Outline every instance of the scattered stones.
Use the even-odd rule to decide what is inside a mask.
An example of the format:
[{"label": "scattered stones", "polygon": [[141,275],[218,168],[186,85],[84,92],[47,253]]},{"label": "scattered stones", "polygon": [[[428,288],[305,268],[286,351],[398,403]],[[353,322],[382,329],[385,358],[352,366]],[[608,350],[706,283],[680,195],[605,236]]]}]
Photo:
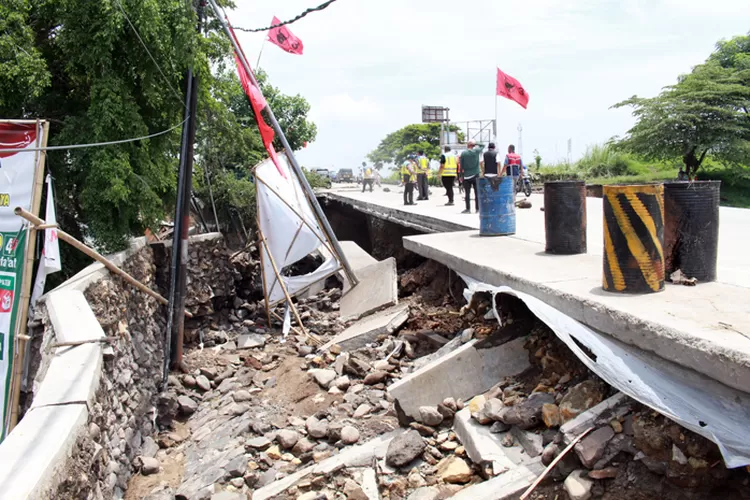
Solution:
[{"label": "scattered stones", "polygon": [[532,393],[527,399],[513,406],[505,408],[502,412],[500,420],[507,424],[517,426],[523,429],[529,429],[536,426],[541,422],[543,404],[554,403],[555,397],[552,393]]},{"label": "scattered stones", "polygon": [[458,411],[457,403],[455,399],[451,397],[450,397],[443,399],[442,405],[443,405],[454,412]]},{"label": "scattered stones", "polygon": [[672,460],[682,465],[688,465],[688,459],[680,449],[674,443],[672,446]]},{"label": "scattered stones", "polygon": [[545,424],[548,428],[559,427],[562,423],[558,406],[554,404],[549,404],[547,403],[542,406],[542,418]]},{"label": "scattered stones", "polygon": [[[343,368],[343,373],[351,375],[357,378],[365,378],[370,370],[369,364],[355,357],[347,356],[346,363]],[[339,357],[343,356],[349,353],[343,353]]]},{"label": "scattered stones", "polygon": [[619,470],[615,467],[608,467],[604,469],[593,470],[588,473],[588,477],[592,479],[598,480],[607,479],[613,479],[617,477]]},{"label": "scattered stones", "polygon": [[353,444],[358,442],[360,438],[360,433],[355,427],[351,426],[344,426],[341,430],[340,435],[341,441],[346,444]]},{"label": "scattered stones", "polygon": [[341,389],[339,390],[345,391],[351,386],[351,382],[348,376],[344,375],[333,380],[331,385],[336,388]]},{"label": "scattered stones", "polygon": [[211,385],[209,379],[204,375],[200,375],[196,377],[196,383],[199,389],[200,389],[205,392],[205,391],[209,391],[211,389]]},{"label": "scattered stones", "polygon": [[257,348],[265,346],[266,340],[265,335],[254,333],[249,334],[245,334],[241,335],[237,338],[237,349],[244,349]]},{"label": "scattered stones", "polygon": [[501,421],[501,415],[504,409],[504,405],[502,401],[496,398],[488,399],[483,408],[484,415],[493,421]]},{"label": "scattered stones", "polygon": [[444,442],[439,445],[439,449],[443,451],[448,451],[448,452],[456,450],[459,446],[457,442],[453,441],[447,441],[445,442]]},{"label": "scattered stones", "polygon": [[419,434],[426,437],[431,437],[436,433],[435,429],[429,426],[422,424],[418,422],[413,422],[408,425],[413,429],[416,430]]},{"label": "scattered stones", "polygon": [[258,450],[263,450],[267,448],[272,444],[270,440],[263,436],[252,438],[245,443],[249,447]]},{"label": "scattered stones", "polygon": [[300,437],[296,431],[288,429],[283,429],[276,435],[276,440],[283,449],[290,449],[294,447]]},{"label": "scattered stones", "polygon": [[273,460],[280,460],[282,455],[278,445],[274,445],[266,450],[266,455]]},{"label": "scattered stones", "polygon": [[560,451],[560,446],[556,443],[552,442],[547,445],[543,450],[541,459],[543,464],[547,466],[556,458]]},{"label": "scattered stones", "polygon": [[247,469],[247,459],[244,454],[236,457],[228,463],[225,467],[225,469],[228,475],[235,478],[244,476]]},{"label": "scattered stones", "polygon": [[466,328],[461,334],[461,343],[465,344],[466,343],[468,342],[473,338],[474,334],[474,329],[472,328]]},{"label": "scattered stones", "polygon": [[336,379],[337,375],[334,370],[324,369],[312,369],[307,372],[315,379],[315,380],[319,385],[325,389],[328,389],[331,383]]},{"label": "scattered stones", "polygon": [[328,421],[324,420],[320,420],[315,417],[316,416],[312,416],[307,419],[306,423],[306,427],[308,434],[312,437],[320,439],[325,438],[328,434]]},{"label": "scattered stones", "polygon": [[368,496],[366,495],[361,486],[354,481],[350,479],[346,479],[344,485],[343,492],[347,500],[369,500]]},{"label": "scattered stones", "polygon": [[155,457],[158,451],[159,451],[159,447],[152,437],[148,436],[143,440],[141,447],[141,456],[146,457]]},{"label": "scattered stones", "polygon": [[311,452],[317,444],[304,437],[298,440],[292,449],[292,452],[297,455],[302,455]]},{"label": "scattered stones", "polygon": [[570,500],[587,500],[592,497],[591,490],[594,484],[587,476],[588,471],[580,469],[572,472],[564,481],[564,487],[570,498]]},{"label": "scattered stones", "polygon": [[178,401],[180,412],[184,415],[188,416],[193,414],[198,409],[198,405],[193,399],[188,396],[179,396],[177,401]]},{"label": "scattered stones", "polygon": [[613,429],[615,433],[619,434],[623,432],[623,425],[617,420],[611,420],[610,425]]},{"label": "scattered stones", "polygon": [[386,454],[386,463],[391,466],[396,468],[405,466],[422,454],[427,445],[417,431],[413,430],[409,430],[393,438],[389,444]]},{"label": "scattered stones", "polygon": [[472,414],[478,414],[484,407],[486,403],[486,399],[483,395],[479,395],[470,400],[468,404],[470,413]]},{"label": "scattered stones", "polygon": [[233,393],[232,396],[235,402],[239,403],[243,402],[247,402],[251,400],[252,396],[250,392],[246,390],[242,389],[243,390],[238,390]]},{"label": "scattered stones", "polygon": [[388,375],[388,373],[384,371],[375,371],[368,374],[364,379],[364,385],[373,385],[378,384],[385,381]]},{"label": "scattered stones", "polygon": [[469,482],[472,478],[473,475],[471,469],[463,459],[455,456],[449,456],[441,461],[437,466],[437,474],[444,482],[454,484],[463,484]]},{"label": "scattered stones", "polygon": [[605,426],[594,431],[588,435],[575,446],[575,450],[583,465],[589,469],[593,468],[595,464],[604,454],[608,442],[613,438],[615,433],[610,426]]},{"label": "scattered stones", "polygon": [[139,457],[141,464],[141,473],[144,475],[149,475],[154,474],[159,472],[160,468],[160,463],[158,459],[151,457],[144,457]]},{"label": "scattered stones", "polygon": [[498,422],[494,422],[490,428],[490,432],[496,434],[506,432],[511,428],[511,426],[503,422],[497,421]]},{"label": "scattered stones", "polygon": [[444,417],[438,410],[436,407],[427,406],[423,406],[419,408],[420,420],[426,425],[434,427],[440,425],[443,421]]},{"label": "scattered stones", "polygon": [[542,436],[531,432],[524,431],[517,427],[513,427],[510,432],[514,438],[523,448],[526,453],[531,457],[536,457],[542,454],[543,449]]},{"label": "scattered stones", "polygon": [[359,405],[353,414],[354,418],[361,418],[369,414],[372,410],[372,406],[366,403],[362,403],[364,404]]},{"label": "scattered stones", "polygon": [[503,437],[501,441],[501,445],[505,447],[510,447],[514,446],[515,442],[514,438],[513,437],[510,433],[506,433]]},{"label": "scattered stones", "polygon": [[571,388],[565,395],[559,405],[560,413],[563,423],[572,419],[601,402],[604,398],[604,394],[601,386],[598,382],[591,380],[587,380]]},{"label": "scattered stones", "polygon": [[191,375],[187,374],[182,376],[182,384],[187,388],[195,388],[197,385],[196,378]]},{"label": "scattered stones", "polygon": [[443,416],[444,420],[448,421],[452,421],[455,416],[455,411],[444,404],[440,402],[437,407],[438,412]]}]

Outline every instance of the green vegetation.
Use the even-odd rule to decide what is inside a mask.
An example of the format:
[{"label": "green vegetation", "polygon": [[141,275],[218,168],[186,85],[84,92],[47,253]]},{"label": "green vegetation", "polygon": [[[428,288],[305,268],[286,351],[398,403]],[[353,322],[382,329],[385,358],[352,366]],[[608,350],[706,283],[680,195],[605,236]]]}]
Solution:
[{"label": "green vegetation", "polygon": [[725,165],[734,166],[750,164],[750,35],[736,37],[731,40],[718,43],[716,50],[705,63],[697,66],[688,74],[680,76],[676,84],[666,87],[658,96],[651,98],[632,97],[615,105],[615,107],[631,106],[638,122],[617,145],[621,150],[634,152],[650,160],[670,161],[675,158],[681,158],[688,178],[693,178],[708,155]]},{"label": "green vegetation", "polygon": [[[366,156],[374,164],[376,169],[381,169],[385,164],[389,163],[399,166],[411,154],[417,154],[422,150],[429,159],[438,159],[440,155],[440,124],[436,123],[408,125],[390,134],[383,139],[377,148]],[[457,132],[459,141],[463,140],[463,135],[457,126],[451,126],[451,131]]]},{"label": "green vegetation", "polygon": [[[0,3],[0,117],[50,119],[50,145],[82,144],[145,136],[177,126],[172,132],[148,140],[105,147],[50,152],[47,163],[56,183],[58,219],[63,228],[78,238],[93,242],[103,251],[118,250],[147,227],[155,228],[174,208],[186,71],[192,66],[199,79],[199,111],[195,151],[195,190],[208,203],[206,178],[211,180],[220,217],[228,219],[230,207],[253,220],[254,188],[247,170],[266,156],[252,112],[236,75],[229,42],[208,9],[204,32],[198,32],[193,2],[122,0],[108,2],[53,0],[6,0]],[[264,72],[257,72],[261,87],[295,150],[316,138],[316,126],[307,120],[310,104],[301,96],[287,96],[271,85]],[[231,0],[219,1],[223,7],[233,7]],[[67,268],[74,260],[62,255]]]}]

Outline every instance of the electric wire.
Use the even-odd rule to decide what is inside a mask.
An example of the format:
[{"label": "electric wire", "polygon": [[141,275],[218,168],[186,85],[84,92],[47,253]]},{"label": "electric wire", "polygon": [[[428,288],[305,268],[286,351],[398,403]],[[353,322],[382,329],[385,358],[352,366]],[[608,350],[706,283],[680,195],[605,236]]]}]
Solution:
[{"label": "electric wire", "polygon": [[263,28],[252,29],[233,26],[232,25],[233,29],[245,32],[260,32],[267,31],[286,25],[291,24],[301,19],[311,13],[314,12],[323,10],[336,1],[337,0],[329,0],[321,4],[316,7],[309,8],[304,11],[300,14],[293,18],[289,20]]},{"label": "electric wire", "polygon": [[180,127],[188,121],[190,117],[188,116],[183,121],[168,129],[144,136],[126,139],[94,143],[78,144],[55,146],[50,146],[38,148],[28,148],[0,149],[4,153],[30,152],[43,151],[66,150],[93,147],[100,147],[139,141],[152,138],[166,134]]},{"label": "electric wire", "polygon": [[183,96],[178,92],[175,89],[170,81],[163,72],[161,67],[155,59],[146,45],[135,26],[134,26],[119,0],[115,0],[116,3],[141,44],[150,58],[157,68],[160,74],[167,84],[168,87],[181,103],[183,100]]}]

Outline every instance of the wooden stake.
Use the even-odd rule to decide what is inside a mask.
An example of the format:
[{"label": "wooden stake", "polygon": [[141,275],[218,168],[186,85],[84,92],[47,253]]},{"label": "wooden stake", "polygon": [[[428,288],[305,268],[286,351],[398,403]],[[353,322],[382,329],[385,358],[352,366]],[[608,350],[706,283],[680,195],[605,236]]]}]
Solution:
[{"label": "wooden stake", "polygon": [[256,229],[258,237],[258,247],[260,255],[261,271],[262,282],[264,294],[264,298],[267,315],[268,326],[270,330],[272,324],[271,319],[271,315],[265,272],[264,248],[262,242],[262,237],[259,214],[260,207],[256,196],[256,223],[257,227]]},{"label": "wooden stake", "polygon": [[298,322],[303,333],[314,341],[318,340],[307,331],[300,317],[296,306],[294,305],[286,287],[280,275],[273,256],[268,248],[267,244],[259,226],[258,230],[261,235],[261,241],[268,255],[268,257],[280,286]]},{"label": "wooden stake", "polygon": [[93,343],[108,343],[110,344],[115,342],[119,339],[116,337],[103,337],[101,338],[93,339],[77,341],[72,341],[56,343],[49,346],[50,349],[62,347],[74,347],[86,344]]},{"label": "wooden stake", "polygon": [[594,428],[590,427],[573,440],[547,467],[543,472],[522,495],[519,500],[525,500],[534,490],[555,466],[577,443]]},{"label": "wooden stake", "polygon": [[[12,394],[10,406],[10,416],[8,430],[11,431],[17,425],[24,363],[28,314],[31,291],[31,282],[33,275],[34,258],[36,249],[36,234],[37,230],[34,226],[28,228],[25,257],[22,278],[18,320],[16,324],[16,339],[13,366],[13,373],[11,382]],[[40,213],[41,200],[44,184],[44,175],[46,155],[46,148],[48,140],[49,122],[44,122],[42,126],[42,135],[37,140],[37,147],[43,149],[36,152],[34,175],[34,180],[30,207],[33,213]],[[40,120],[35,120],[37,132],[39,131]]]},{"label": "wooden stake", "polygon": [[[64,241],[83,253],[102,264],[113,273],[119,276],[126,282],[155,299],[162,304],[168,304],[167,299],[162,296],[137,280],[100,254],[95,250],[85,245],[69,234],[62,230],[58,229],[58,238]],[[16,207],[15,213],[37,226],[45,224],[43,220],[26,211],[20,207]],[[191,318],[192,314],[185,310],[185,316]]]}]

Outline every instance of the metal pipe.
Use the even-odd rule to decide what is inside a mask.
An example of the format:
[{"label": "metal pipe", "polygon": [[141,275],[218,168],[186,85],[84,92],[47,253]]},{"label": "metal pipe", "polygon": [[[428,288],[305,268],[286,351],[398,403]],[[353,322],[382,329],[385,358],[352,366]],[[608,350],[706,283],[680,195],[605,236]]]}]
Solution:
[{"label": "metal pipe", "polygon": [[[346,257],[316,197],[295,157],[291,148],[270,106],[268,104],[265,108],[272,125],[284,148],[288,159],[300,182],[317,217],[333,247],[352,286],[356,286],[359,282]],[[260,88],[255,76],[240,49],[218,7],[215,0],[208,0],[224,30],[231,42],[239,60],[243,65],[253,85]]]}]

